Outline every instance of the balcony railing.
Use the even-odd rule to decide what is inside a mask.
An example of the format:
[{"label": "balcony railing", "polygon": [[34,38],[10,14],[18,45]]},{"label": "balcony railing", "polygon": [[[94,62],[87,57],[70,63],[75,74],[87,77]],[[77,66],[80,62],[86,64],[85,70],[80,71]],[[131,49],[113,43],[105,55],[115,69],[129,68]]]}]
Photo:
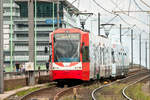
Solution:
[{"label": "balcony railing", "polygon": [[[38,26],[37,31],[45,31],[49,32],[53,31],[53,28],[51,27],[39,27]],[[28,27],[19,28],[15,27],[14,30],[16,32],[28,32]]]},{"label": "balcony railing", "polygon": [[[28,46],[15,46],[14,51],[28,51]],[[46,46],[37,46],[37,51],[44,51],[45,47]]]},{"label": "balcony railing", "polygon": [[[14,19],[14,23],[17,24],[28,24],[28,18],[26,17],[19,17],[16,19]],[[46,20],[52,19],[51,20],[54,18],[44,17],[46,18],[37,18],[37,24],[49,24],[45,22],[47,21]],[[63,21],[62,17],[61,20],[62,21]],[[56,22],[55,24],[57,24]],[[52,24],[52,23],[51,22],[51,24]]]},{"label": "balcony railing", "polygon": [[[13,56],[13,61],[29,61],[29,56]],[[49,55],[44,56],[46,55],[41,56],[43,55],[39,56],[37,56],[37,61],[48,61],[49,57]],[[5,56],[5,61],[10,61],[10,56]]]},{"label": "balcony railing", "polygon": [[[12,12],[12,16],[20,16],[20,14],[16,12]],[[9,12],[4,12],[4,16],[11,16],[11,13]]]},{"label": "balcony railing", "polygon": [[[3,7],[11,7],[11,3],[5,3],[4,2]],[[19,8],[19,6],[17,4],[13,3],[12,7],[15,8]]]},{"label": "balcony railing", "polygon": [[[13,41],[16,42],[23,42],[23,41],[27,42],[28,40],[28,38],[24,38],[20,37],[22,38],[14,38]],[[40,41],[48,42],[49,41],[49,37],[44,37],[42,38],[37,38],[37,41],[41,42]]]}]

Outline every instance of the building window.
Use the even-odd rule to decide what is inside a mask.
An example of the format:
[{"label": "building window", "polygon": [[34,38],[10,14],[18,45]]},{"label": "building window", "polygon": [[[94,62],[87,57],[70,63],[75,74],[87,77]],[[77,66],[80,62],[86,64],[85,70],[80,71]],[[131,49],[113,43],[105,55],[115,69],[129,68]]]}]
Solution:
[{"label": "building window", "polygon": [[37,34],[37,37],[49,37],[49,34]]},{"label": "building window", "polygon": [[[53,17],[53,4],[52,3],[44,2],[37,2],[37,17]],[[20,17],[28,17],[28,8],[27,10],[28,7],[27,2],[22,2],[20,3],[21,2],[17,3],[20,7]],[[60,17],[63,17],[63,3],[60,3],[60,9],[59,7],[60,11]],[[56,18],[57,16],[57,4],[55,4],[54,7],[54,14]]]},{"label": "building window", "polygon": [[28,6],[27,8],[27,2],[21,2],[20,4],[19,2],[20,12],[20,17],[28,17],[28,8],[27,10]]},{"label": "building window", "polygon": [[23,38],[28,37],[28,34],[17,34],[16,36],[20,38]]}]

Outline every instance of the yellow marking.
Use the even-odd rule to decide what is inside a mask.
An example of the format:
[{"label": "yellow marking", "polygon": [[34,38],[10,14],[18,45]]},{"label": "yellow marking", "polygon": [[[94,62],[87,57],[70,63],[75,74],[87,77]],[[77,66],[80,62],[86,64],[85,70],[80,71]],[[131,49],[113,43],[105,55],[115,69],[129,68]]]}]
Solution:
[{"label": "yellow marking", "polygon": [[108,82],[106,81],[104,81],[104,84],[108,84]]},{"label": "yellow marking", "polygon": [[76,97],[77,94],[77,88],[73,88],[73,92]]}]

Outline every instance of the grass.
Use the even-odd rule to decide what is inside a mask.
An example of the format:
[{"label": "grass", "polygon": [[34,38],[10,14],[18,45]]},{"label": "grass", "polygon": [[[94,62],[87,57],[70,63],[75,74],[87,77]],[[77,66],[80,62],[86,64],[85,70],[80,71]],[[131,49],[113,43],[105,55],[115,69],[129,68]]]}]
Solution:
[{"label": "grass", "polygon": [[[106,87],[103,89],[104,93],[109,93],[106,95],[104,95],[100,93],[98,95],[98,99],[101,100],[123,100],[122,97],[121,93],[122,89],[126,84],[116,84],[112,85],[108,87]],[[101,86],[101,84],[93,84],[95,85],[86,86],[88,87],[84,86],[81,88],[86,88],[92,90],[96,88]],[[65,96],[65,98],[64,96],[62,100],[74,100],[73,97],[74,96]],[[81,97],[79,97],[75,100],[79,100],[77,99],[81,100],[83,99],[78,99]]]},{"label": "grass", "polygon": [[43,88],[48,88],[53,86],[53,84],[50,83],[46,84],[46,85],[41,87],[41,86],[33,88],[32,88],[22,91],[16,93],[17,96],[23,96],[35,91],[40,89]]},{"label": "grass", "polygon": [[122,100],[122,97],[120,96],[105,96],[100,94],[99,96],[99,100]]},{"label": "grass", "polygon": [[21,96],[23,96],[37,90],[41,88],[42,87],[34,87],[36,88],[31,88],[27,90],[26,90],[16,93],[16,95],[20,97]]},{"label": "grass", "polygon": [[128,96],[133,98],[135,100],[150,100],[150,96],[147,96],[142,90],[143,83],[139,83],[137,84],[136,84],[130,87],[126,90],[126,92]]},{"label": "grass", "polygon": [[93,90],[94,89],[101,86],[101,84],[99,82],[98,84],[94,84],[89,86],[84,86],[81,88],[85,88]]},{"label": "grass", "polygon": [[115,84],[113,85],[112,85],[108,87],[104,88],[104,91],[108,91],[112,90],[113,92],[113,94],[118,95],[116,94],[120,94],[121,90],[125,85],[126,84]]},{"label": "grass", "polygon": [[122,100],[121,89],[122,91],[122,88],[126,85],[124,84],[115,84],[108,87],[106,87],[103,89],[103,93],[106,93],[106,95],[102,95],[101,93],[98,94],[98,98],[101,100]]},{"label": "grass", "polygon": [[[19,95],[20,97],[28,94],[41,88],[42,87],[34,87],[36,88],[32,88],[22,91],[18,92],[15,94],[18,98]],[[4,99],[7,100],[11,100],[8,98]]]}]

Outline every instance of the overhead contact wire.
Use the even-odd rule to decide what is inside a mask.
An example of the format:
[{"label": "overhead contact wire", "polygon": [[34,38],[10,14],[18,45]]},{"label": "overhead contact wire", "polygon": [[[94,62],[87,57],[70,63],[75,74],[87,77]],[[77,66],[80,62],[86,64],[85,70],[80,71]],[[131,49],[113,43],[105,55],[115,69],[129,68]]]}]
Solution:
[{"label": "overhead contact wire", "polygon": [[111,12],[103,7],[98,3],[94,0],[93,1],[94,3],[105,11],[111,14],[116,15],[118,14],[116,14],[112,12]]},{"label": "overhead contact wire", "polygon": [[140,0],[141,2],[149,8],[150,8],[150,4],[149,6],[145,1],[141,0]]},{"label": "overhead contact wire", "polygon": [[133,0],[135,4],[139,9],[139,10],[144,11],[138,4],[136,1],[137,0]]},{"label": "overhead contact wire", "polygon": [[[142,21],[136,18],[137,17],[130,16],[127,14],[123,12],[121,13],[133,19],[138,21],[139,22],[140,22],[145,25],[149,26],[149,25]],[[114,0],[110,0],[112,3],[113,4],[117,7],[118,7],[121,12],[123,10],[120,8],[119,7],[115,2],[112,1]]]}]

